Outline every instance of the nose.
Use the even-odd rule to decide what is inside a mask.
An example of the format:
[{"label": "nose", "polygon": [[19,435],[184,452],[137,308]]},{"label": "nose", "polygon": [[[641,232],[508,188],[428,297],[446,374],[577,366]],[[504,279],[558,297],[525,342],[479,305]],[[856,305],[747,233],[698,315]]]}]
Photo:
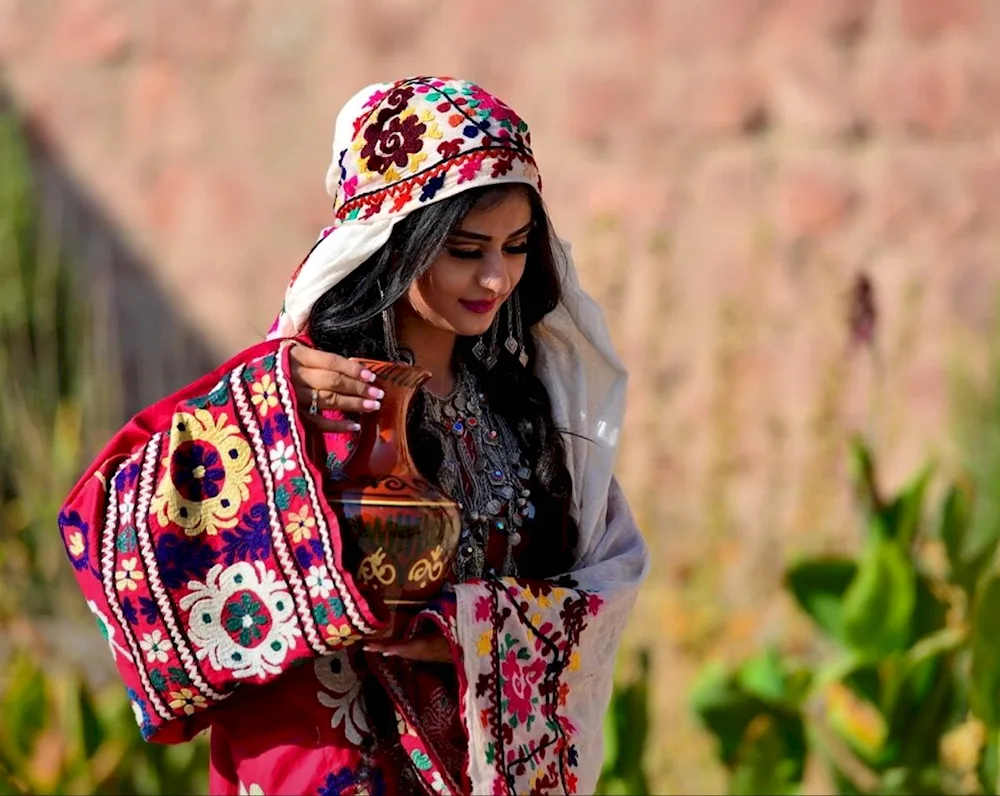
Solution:
[{"label": "nose", "polygon": [[511,280],[506,261],[502,251],[491,251],[484,254],[478,276],[478,280],[481,287],[497,295],[505,295],[508,291]]}]

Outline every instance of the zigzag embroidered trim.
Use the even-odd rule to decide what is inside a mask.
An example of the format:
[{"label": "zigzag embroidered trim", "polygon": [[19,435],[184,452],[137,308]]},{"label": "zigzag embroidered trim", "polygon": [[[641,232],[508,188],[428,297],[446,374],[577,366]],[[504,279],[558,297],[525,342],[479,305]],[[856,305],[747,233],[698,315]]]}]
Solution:
[{"label": "zigzag embroidered trim", "polygon": [[[328,649],[317,633],[304,583],[298,575],[297,568],[289,553],[284,535],[284,525],[278,515],[275,497],[275,491],[270,462],[261,437],[260,428],[250,408],[250,404],[242,384],[243,365],[231,372],[230,383],[234,402],[239,410],[244,427],[251,437],[258,468],[264,485],[271,529],[272,542],[282,570],[293,593],[299,622],[305,631],[308,642],[319,655]],[[298,455],[301,463],[301,450],[296,450]]]},{"label": "zigzag embroidered trim", "polygon": [[[475,170],[467,168],[470,173],[461,177],[459,184],[474,179],[485,164],[491,161],[509,166],[505,171],[498,171],[495,165],[493,177],[499,177],[506,173],[515,160],[534,167],[534,160],[531,153],[508,146],[480,146],[439,162],[422,171],[366,193],[355,195],[336,208],[335,215],[339,221],[350,220],[358,217],[369,218],[380,210],[387,198],[395,196],[395,203],[389,212],[399,212],[411,198],[416,187],[424,188],[434,178],[469,161],[478,159]],[[420,197],[420,201],[429,201],[442,186],[440,185]],[[366,213],[361,216],[361,209],[367,209]]]},{"label": "zigzag embroidered trim", "polygon": [[[155,489],[155,471],[162,451],[164,435],[160,433],[153,436],[148,444],[140,474],[139,499],[136,508],[136,532],[149,587],[153,594],[163,623],[166,627],[175,651],[179,657],[192,686],[198,689],[202,696],[217,700],[225,699],[225,695],[217,692],[204,680],[194,655],[186,643],[184,635],[180,630],[173,606],[162,584],[148,526],[149,509]],[[149,680],[145,666],[141,665],[137,668],[151,703],[157,701],[160,697]],[[172,711],[165,718],[174,718]]]},{"label": "zigzag embroidered trim", "polygon": [[[338,568],[335,564],[333,549],[330,540],[330,530],[325,519],[314,478],[308,468],[302,467],[302,476],[306,482],[311,504],[324,554],[324,559],[351,624],[358,633],[365,635],[373,633],[375,629],[364,621]],[[295,418],[295,409],[291,399],[291,391],[281,367],[276,367],[274,373],[282,406],[289,418]],[[296,424],[289,422],[289,430],[301,459],[304,449],[303,443]],[[282,343],[277,354],[279,363],[291,343]],[[322,652],[328,651],[325,646]]]}]

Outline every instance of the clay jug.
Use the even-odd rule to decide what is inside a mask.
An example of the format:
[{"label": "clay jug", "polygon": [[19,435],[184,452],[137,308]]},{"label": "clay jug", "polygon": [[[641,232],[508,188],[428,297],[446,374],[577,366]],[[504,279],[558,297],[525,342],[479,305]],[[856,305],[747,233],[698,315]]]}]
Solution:
[{"label": "clay jug", "polygon": [[329,504],[337,516],[344,545],[344,563],[377,611],[383,606],[392,621],[387,636],[402,633],[410,615],[440,593],[455,556],[460,536],[461,522],[458,505],[418,473],[408,447],[406,425],[408,409],[415,393],[432,375],[421,368],[402,364],[363,359],[361,363],[376,375],[375,385],[385,391],[380,412],[362,416],[361,428],[354,452],[344,466],[344,478],[326,483],[325,490]]}]

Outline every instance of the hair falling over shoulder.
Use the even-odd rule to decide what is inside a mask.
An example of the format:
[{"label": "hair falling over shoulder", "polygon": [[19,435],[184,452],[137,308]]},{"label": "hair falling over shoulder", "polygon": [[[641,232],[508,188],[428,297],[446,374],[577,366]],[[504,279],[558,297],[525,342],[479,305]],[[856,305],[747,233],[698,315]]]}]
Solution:
[{"label": "hair falling over shoulder", "polygon": [[[520,566],[522,577],[551,577],[566,573],[573,563],[578,531],[570,513],[573,485],[566,464],[564,441],[553,421],[549,393],[534,372],[536,349],[532,334],[525,333],[524,343],[529,362],[524,366],[501,346],[497,364],[489,370],[470,352],[477,338],[458,338],[456,353],[476,377],[490,404],[515,431],[533,474],[529,486],[537,512],[526,528],[527,547]],[[325,293],[312,307],[307,328],[316,347],[343,355],[382,359],[388,358],[382,316],[433,263],[443,249],[446,238],[476,205],[506,191],[525,189],[510,187],[484,187],[469,191],[412,212],[395,227],[388,242],[363,265]],[[528,190],[534,220],[524,274],[517,288],[524,328],[528,330],[558,305],[562,288],[551,243],[551,225],[542,201],[534,191]],[[420,426],[424,408],[418,395],[408,432],[417,466],[426,477],[435,480],[443,456],[438,441]],[[504,307],[495,322],[505,324],[509,307]]]}]

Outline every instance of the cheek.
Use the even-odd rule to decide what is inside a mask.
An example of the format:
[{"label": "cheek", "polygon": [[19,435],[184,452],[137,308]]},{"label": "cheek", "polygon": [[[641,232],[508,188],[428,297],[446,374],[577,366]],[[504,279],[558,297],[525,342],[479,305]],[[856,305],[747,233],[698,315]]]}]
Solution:
[{"label": "cheek", "polygon": [[437,304],[452,302],[469,294],[474,281],[475,269],[457,266],[445,261],[440,261],[433,266],[411,286],[411,293],[415,292],[423,303],[433,308]]},{"label": "cheek", "polygon": [[513,262],[509,270],[509,275],[511,283],[511,293],[517,286],[523,277],[525,270],[527,257],[517,257]]}]

